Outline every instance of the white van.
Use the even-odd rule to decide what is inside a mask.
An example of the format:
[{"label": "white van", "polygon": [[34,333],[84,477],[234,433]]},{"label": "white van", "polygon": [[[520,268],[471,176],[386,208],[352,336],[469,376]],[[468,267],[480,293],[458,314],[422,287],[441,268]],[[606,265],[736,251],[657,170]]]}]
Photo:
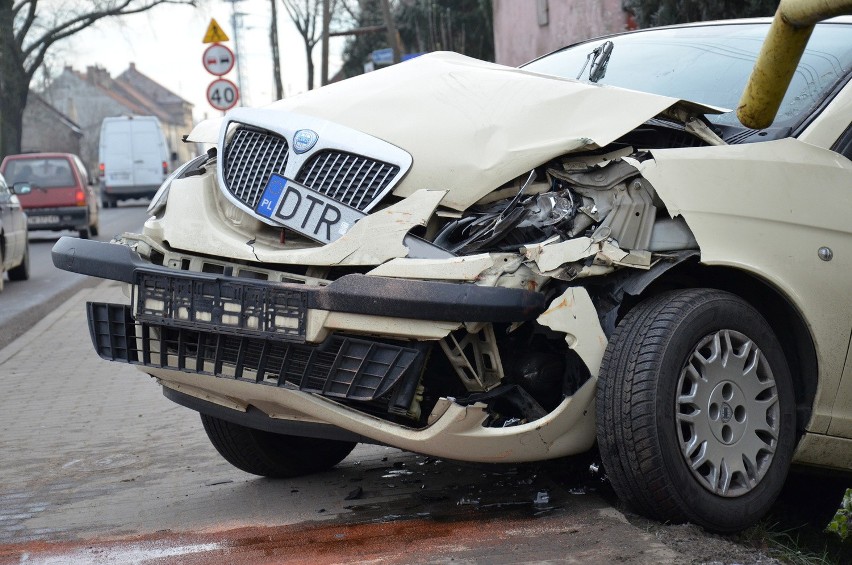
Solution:
[{"label": "white van", "polygon": [[119,200],[153,196],[168,174],[169,152],[159,120],[154,116],[106,117],[102,122],[99,145],[99,170],[101,178],[101,197],[104,208],[114,207]]}]

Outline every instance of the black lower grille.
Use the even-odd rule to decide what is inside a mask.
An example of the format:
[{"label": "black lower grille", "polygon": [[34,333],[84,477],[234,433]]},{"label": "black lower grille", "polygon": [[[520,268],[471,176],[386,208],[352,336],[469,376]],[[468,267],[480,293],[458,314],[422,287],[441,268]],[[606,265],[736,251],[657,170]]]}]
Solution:
[{"label": "black lower grille", "polygon": [[96,350],[103,359],[160,368],[165,368],[273,386],[293,385],[303,391],[346,400],[371,401],[386,395],[409,369],[417,370],[422,353],[414,348],[334,334],[319,345],[291,343],[275,339],[196,330],[134,321],[129,306],[89,302],[87,306],[90,334]]}]

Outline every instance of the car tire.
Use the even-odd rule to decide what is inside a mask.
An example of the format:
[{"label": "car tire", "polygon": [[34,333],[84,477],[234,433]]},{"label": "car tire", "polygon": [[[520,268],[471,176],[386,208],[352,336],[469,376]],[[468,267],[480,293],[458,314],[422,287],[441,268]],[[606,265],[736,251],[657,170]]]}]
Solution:
[{"label": "car tire", "polygon": [[795,403],[791,377],[782,348],[767,322],[752,306],[733,294],[709,289],[672,290],[638,305],[625,315],[610,339],[601,366],[597,390],[597,434],[603,465],[617,495],[637,512],[657,520],[673,522],[691,521],[715,532],[734,532],[752,525],[767,513],[783,486],[790,465],[795,439]]},{"label": "car tire", "polygon": [[4,260],[4,256],[2,248],[0,248],[0,292],[4,291],[5,283],[5,273]]},{"label": "car tire", "polygon": [[201,414],[202,423],[210,441],[222,457],[234,466],[248,473],[271,478],[287,478],[310,474],[330,469],[345,458],[354,448],[357,443],[351,442],[293,436],[269,432],[246,427],[205,414]]},{"label": "car tire", "polygon": [[89,229],[89,234],[93,237],[95,237],[99,235],[99,221],[88,227],[90,228]]},{"label": "car tire", "polygon": [[84,228],[82,228],[78,230],[78,235],[80,239],[89,239],[90,235],[90,231],[88,227]]},{"label": "car tire", "polygon": [[24,254],[21,263],[17,266],[9,270],[9,279],[12,281],[19,281],[28,280],[30,276],[30,260],[29,245],[27,240],[25,247]]}]

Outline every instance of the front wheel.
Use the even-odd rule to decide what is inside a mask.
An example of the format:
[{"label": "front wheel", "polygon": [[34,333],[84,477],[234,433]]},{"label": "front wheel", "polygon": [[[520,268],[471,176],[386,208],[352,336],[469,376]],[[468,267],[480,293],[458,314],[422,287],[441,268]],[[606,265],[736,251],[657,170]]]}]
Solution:
[{"label": "front wheel", "polygon": [[273,433],[246,427],[201,413],[202,423],[210,441],[223,458],[236,467],[248,473],[271,478],[289,478],[323,471],[331,468],[344,459],[354,448],[357,443],[351,442],[293,436]]},{"label": "front wheel", "polygon": [[768,511],[783,486],[793,453],[795,429],[794,397],[791,376],[779,342],[766,321],[755,309],[734,294],[707,289],[671,291],[638,305],[626,315],[612,336],[601,365],[597,395],[597,434],[604,466],[618,497],[644,515],[663,521],[691,521],[715,532],[738,531],[756,522]]},{"label": "front wheel", "polygon": [[30,267],[29,246],[28,241],[25,244],[25,248],[24,255],[20,264],[8,271],[10,281],[19,281],[28,280],[30,275]]}]

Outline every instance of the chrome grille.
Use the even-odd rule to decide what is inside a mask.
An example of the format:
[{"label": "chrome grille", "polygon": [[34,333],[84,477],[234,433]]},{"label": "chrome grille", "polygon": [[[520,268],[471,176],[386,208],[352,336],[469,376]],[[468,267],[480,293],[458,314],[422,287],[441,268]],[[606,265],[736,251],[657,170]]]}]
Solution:
[{"label": "chrome grille", "polygon": [[230,193],[249,207],[254,209],[271,175],[275,173],[283,176],[289,155],[287,141],[282,137],[262,131],[239,126],[226,146],[223,172],[226,186]]},{"label": "chrome grille", "polygon": [[296,178],[296,182],[319,192],[337,201],[363,211],[374,201],[393,180],[399,172],[400,167],[361,156],[338,151],[324,150],[314,155],[303,165]]}]

